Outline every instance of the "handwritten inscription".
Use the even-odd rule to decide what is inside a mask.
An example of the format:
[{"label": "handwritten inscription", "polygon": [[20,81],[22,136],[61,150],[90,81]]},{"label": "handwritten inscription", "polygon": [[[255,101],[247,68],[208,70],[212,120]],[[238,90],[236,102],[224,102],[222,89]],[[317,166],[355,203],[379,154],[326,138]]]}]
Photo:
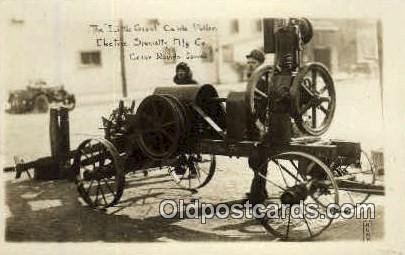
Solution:
[{"label": "handwritten inscription", "polygon": [[192,31],[197,32],[214,32],[219,31],[217,27],[206,23],[204,24],[194,23],[191,25],[186,25],[182,24],[178,25],[168,24],[163,24],[161,25],[157,23],[147,26],[141,24],[125,25],[121,26],[112,24],[105,23],[103,24],[91,24],[89,25],[93,33],[119,33],[121,30],[125,33],[142,32],[150,33],[148,32],[188,32]]},{"label": "handwritten inscription", "polygon": [[190,48],[190,46],[199,46],[201,47],[207,45],[203,38],[197,38],[192,42],[184,38],[173,38],[170,40],[163,39],[149,40],[145,40],[141,38],[137,37],[130,41],[131,42],[126,41],[122,41],[118,38],[111,39],[103,38],[96,38],[96,47],[125,47],[129,46],[138,47],[147,47],[166,46],[170,45],[185,48]]},{"label": "handwritten inscription", "polygon": [[89,30],[95,47],[102,49],[114,49],[125,48],[125,57],[132,61],[140,61],[161,60],[165,61],[190,60],[199,60],[209,58],[209,53],[212,53],[212,46],[215,41],[218,31],[217,26],[206,23],[194,23],[190,22],[186,24],[162,24],[156,21],[145,24],[136,23],[134,24],[125,24],[121,25],[105,23],[101,24],[89,24]]}]

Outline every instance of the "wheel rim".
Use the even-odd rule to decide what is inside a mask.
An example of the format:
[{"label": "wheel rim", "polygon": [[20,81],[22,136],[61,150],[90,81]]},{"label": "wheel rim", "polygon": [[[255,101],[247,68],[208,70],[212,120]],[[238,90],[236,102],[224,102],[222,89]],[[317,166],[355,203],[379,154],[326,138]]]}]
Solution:
[{"label": "wheel rim", "polygon": [[206,185],[207,185],[212,178],[215,172],[216,164],[216,159],[215,155],[194,155],[182,155],[178,157],[174,166],[168,166],[168,172],[171,177],[176,184],[182,188],[192,190],[204,187]]},{"label": "wheel rim", "polygon": [[159,95],[153,95],[144,99],[137,110],[137,121],[139,124],[139,128],[138,139],[141,150],[149,157],[157,160],[170,158],[176,154],[180,141],[181,136],[184,131],[184,120],[181,111],[174,101],[171,98]]},{"label": "wheel rim", "polygon": [[95,138],[86,140],[79,145],[75,158],[73,168],[75,172],[75,181],[80,196],[90,207],[102,209],[112,206],[118,202],[123,193],[125,178],[122,164],[117,151],[111,143],[104,139]]},{"label": "wheel rim", "polygon": [[294,113],[295,117],[295,121],[300,130],[309,135],[320,135],[326,132],[332,121],[336,104],[336,96],[333,81],[326,67],[319,63],[310,63],[302,69],[294,80],[292,88],[293,104]]},{"label": "wheel rim", "polygon": [[[266,216],[260,221],[266,230],[277,237],[286,240],[306,240],[317,236],[329,227],[333,219],[327,216],[326,211],[326,205],[332,203],[339,204],[338,188],[331,172],[326,165],[313,156],[302,152],[286,152],[274,156],[269,160],[268,171],[269,169],[268,177],[260,176],[266,184],[267,195],[264,204],[275,206],[282,209],[275,210],[275,207],[266,211]],[[319,217],[306,213],[300,214],[300,218],[291,215],[295,212],[292,208],[297,207],[298,199],[304,206],[316,206]]]}]

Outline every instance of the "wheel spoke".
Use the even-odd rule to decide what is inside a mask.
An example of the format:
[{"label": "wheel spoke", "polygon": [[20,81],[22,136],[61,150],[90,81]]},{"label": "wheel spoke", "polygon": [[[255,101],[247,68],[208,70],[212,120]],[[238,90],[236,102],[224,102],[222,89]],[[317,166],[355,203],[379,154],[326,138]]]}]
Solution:
[{"label": "wheel spoke", "polygon": [[[286,187],[288,188],[289,186],[286,180],[282,170],[281,168],[282,168],[277,160],[274,160],[278,166],[278,170],[279,169],[281,175]],[[284,165],[283,168],[284,170]]]},{"label": "wheel spoke", "polygon": [[327,117],[329,113],[329,112],[324,106],[320,105],[318,107]]},{"label": "wheel spoke", "polygon": [[94,181],[94,180],[93,178],[90,182],[89,187],[86,189],[86,193],[89,194],[90,194],[90,190]]},{"label": "wheel spoke", "polygon": [[169,122],[164,123],[161,125],[163,128],[171,126],[177,123],[174,121],[167,121]]},{"label": "wheel spoke", "polygon": [[105,196],[104,192],[100,183],[100,181],[98,181],[98,185],[100,185],[100,190],[102,197],[102,198],[105,203],[105,205],[108,205],[108,203],[105,197]]},{"label": "wheel spoke", "polygon": [[291,209],[292,208],[288,207],[289,211],[288,209],[289,213],[289,216],[287,225],[286,236],[288,239],[290,225],[291,219]]},{"label": "wheel spoke", "polygon": [[308,223],[306,217],[305,219],[305,215],[303,215],[303,219],[307,227],[308,231],[310,235],[311,238],[313,235],[310,227]]},{"label": "wheel spoke", "polygon": [[331,97],[320,97],[319,100],[320,103],[326,102],[330,103],[331,101]]},{"label": "wheel spoke", "polygon": [[304,105],[301,109],[300,113],[301,115],[305,113],[313,104],[312,100],[309,101],[309,102]]},{"label": "wheel spoke", "polygon": [[267,177],[260,173],[258,173],[258,175],[266,180],[266,181],[282,190],[284,191],[287,190],[283,188],[269,179]]},{"label": "wheel spoke", "polygon": [[317,116],[316,107],[312,107],[312,128],[316,128],[317,124]]},{"label": "wheel spoke", "polygon": [[115,192],[114,191],[110,185],[107,181],[108,180],[104,179],[103,180],[110,191],[115,197]]},{"label": "wheel spoke", "polygon": [[159,150],[158,148],[159,153],[160,152],[165,152],[164,139],[163,135],[161,134],[163,133],[157,133],[157,138]]},{"label": "wheel spoke", "polygon": [[162,129],[160,130],[163,135],[172,143],[176,142],[175,141],[172,135],[167,132],[166,130]]},{"label": "wheel spoke", "polygon": [[[277,160],[275,160],[279,166],[293,178],[297,181],[300,182],[298,181],[302,181],[298,179],[298,172],[297,170],[297,175],[295,175],[288,170],[283,164],[280,165]],[[293,165],[294,167],[296,166],[294,165]],[[290,161],[291,163],[291,160]]]},{"label": "wheel spoke", "polygon": [[255,88],[255,93],[256,93],[262,97],[267,98],[269,97],[263,92],[257,88]]},{"label": "wheel spoke", "polygon": [[99,204],[98,203],[99,188],[100,189],[99,183],[98,183],[96,191],[95,201],[95,205]]},{"label": "wheel spoke", "polygon": [[312,161],[310,164],[308,164],[305,174],[311,173],[310,172],[315,165],[315,162]]},{"label": "wheel spoke", "polygon": [[302,83],[300,84],[302,88],[304,88],[305,91],[312,97],[316,96],[315,95],[312,90],[305,85],[307,84]]},{"label": "wheel spoke", "polygon": [[199,163],[196,163],[194,164],[197,176],[199,182],[201,183],[201,169],[198,164]]},{"label": "wheel spoke", "polygon": [[313,69],[312,72],[312,91],[317,91],[317,73],[316,69]]},{"label": "wheel spoke", "polygon": [[353,205],[355,205],[354,199],[353,198],[351,194],[351,192],[347,191],[346,192],[348,195]]}]

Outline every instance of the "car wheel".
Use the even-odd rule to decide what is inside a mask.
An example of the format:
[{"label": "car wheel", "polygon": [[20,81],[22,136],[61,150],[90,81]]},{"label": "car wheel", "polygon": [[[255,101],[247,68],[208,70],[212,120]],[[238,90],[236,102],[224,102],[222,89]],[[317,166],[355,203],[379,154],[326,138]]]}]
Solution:
[{"label": "car wheel", "polygon": [[36,97],[35,102],[34,110],[37,112],[42,113],[46,113],[48,111],[49,107],[49,103],[48,98],[44,95],[40,95]]}]

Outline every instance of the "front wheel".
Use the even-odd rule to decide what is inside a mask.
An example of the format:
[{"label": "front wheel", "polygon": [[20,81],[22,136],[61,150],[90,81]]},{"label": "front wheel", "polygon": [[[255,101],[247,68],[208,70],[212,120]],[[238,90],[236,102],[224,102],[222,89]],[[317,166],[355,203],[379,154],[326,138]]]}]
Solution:
[{"label": "front wheel", "polygon": [[265,229],[275,236],[283,240],[306,240],[317,236],[329,227],[334,217],[330,217],[327,210],[329,204],[339,204],[338,186],[335,181],[332,173],[326,165],[317,158],[309,154],[302,152],[284,152],[271,157],[268,161],[267,173],[257,173],[259,178],[258,185],[261,185],[265,189],[261,191],[265,198],[263,203],[266,209],[265,210],[263,216],[260,220]]},{"label": "front wheel", "polygon": [[123,166],[117,150],[114,145],[105,139],[101,138],[87,139],[79,145],[74,159],[73,170],[75,174],[75,181],[80,196],[90,207],[98,209],[104,209],[115,205],[120,199],[123,193],[125,182],[125,178]]}]

